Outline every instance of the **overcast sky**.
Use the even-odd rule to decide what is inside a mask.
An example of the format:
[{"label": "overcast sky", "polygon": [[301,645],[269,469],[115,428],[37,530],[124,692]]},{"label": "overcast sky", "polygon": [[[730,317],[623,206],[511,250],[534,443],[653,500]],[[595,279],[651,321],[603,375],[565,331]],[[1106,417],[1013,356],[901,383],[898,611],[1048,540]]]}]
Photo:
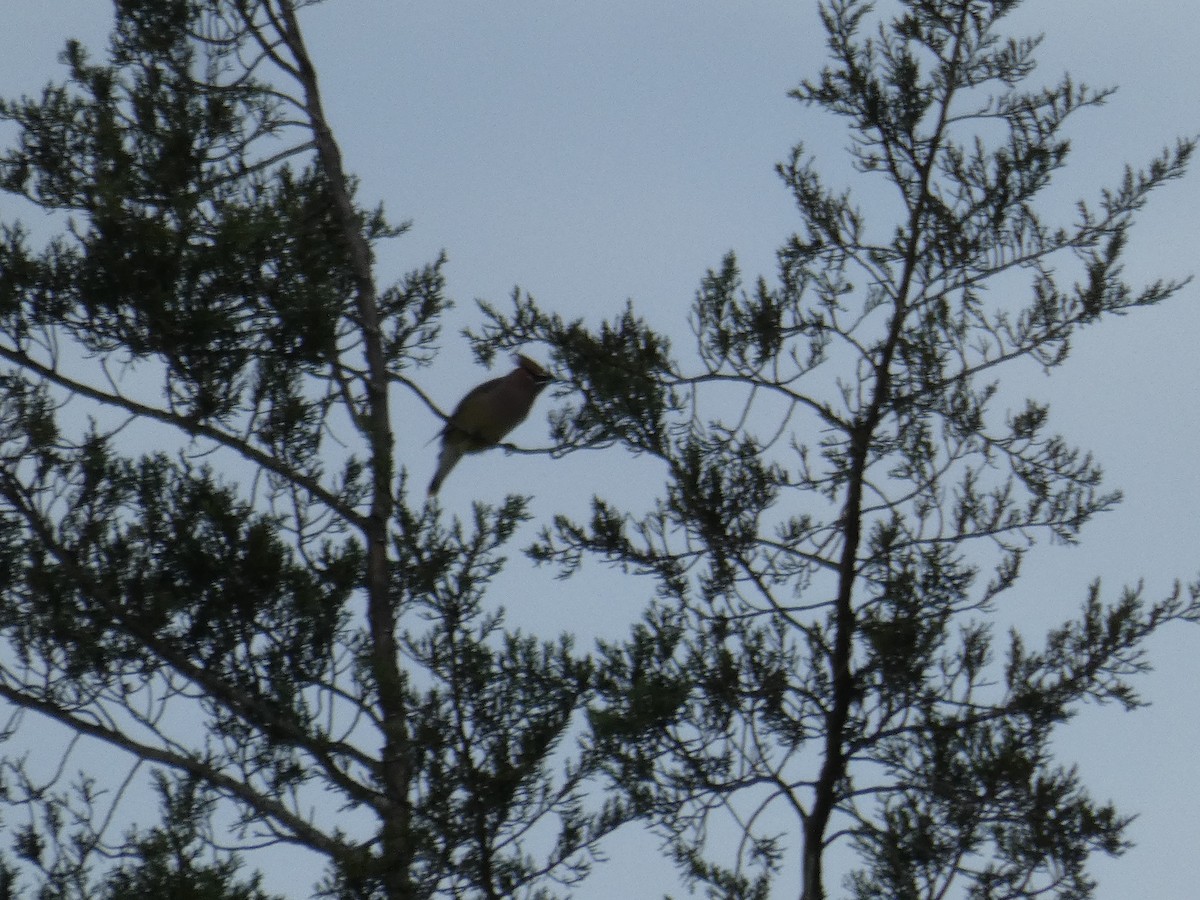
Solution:
[{"label": "overcast sky", "polygon": [[[773,274],[774,251],[798,224],[788,194],[771,169],[800,140],[833,172],[845,171],[840,124],[785,97],[788,89],[819,70],[826,56],[813,0],[741,2],[398,2],[394,0],[330,0],[301,18],[322,78],[327,109],[364,203],[382,200],[394,220],[412,219],[413,231],[380,255],[381,282],[448,252],[448,291],[458,302],[428,389],[447,406],[489,373],[475,365],[456,329],[479,321],[473,298],[500,303],[517,283],[565,316],[612,316],[629,297],[652,323],[683,337],[686,311],[704,271],[735,249],[748,276]],[[1054,422],[1070,439],[1094,451],[1127,501],[1086,529],[1079,548],[1044,547],[1032,554],[1004,615],[1058,623],[1079,606],[1089,580],[1100,575],[1110,594],[1142,577],[1151,599],[1200,570],[1200,483],[1196,461],[1200,422],[1200,286],[1191,286],[1170,304],[1086,331],[1065,370],[1007,387],[1052,400]],[[1119,179],[1124,163],[1142,163],[1178,136],[1200,133],[1200,5],[1191,0],[1030,0],[1011,18],[1011,32],[1045,32],[1038,77],[1052,83],[1064,70],[1094,86],[1121,86],[1111,103],[1074,120],[1072,163],[1052,190],[1066,220],[1073,200]],[[1151,644],[1156,671],[1138,682],[1154,707],[1132,714],[1090,707],[1061,734],[1062,761],[1077,762],[1092,793],[1140,816],[1129,833],[1139,845],[1119,860],[1094,859],[1102,900],[1192,898],[1200,881],[1200,795],[1195,768],[1200,738],[1200,630],[1177,626]],[[581,508],[593,491],[653,492],[658,474],[646,459],[491,457],[466,459],[448,482],[442,498],[449,512],[536,484],[535,515]],[[0,93],[35,92],[59,71],[54,57],[68,36],[100,48],[111,8],[104,0],[7,3],[0,19]],[[1155,197],[1132,235],[1126,271],[1132,281],[1196,272],[1200,221],[1200,172]],[[514,622],[551,634],[562,627],[618,634],[639,609],[638,596],[598,604],[584,585],[558,585],[547,572],[530,572],[522,571],[501,599]],[[578,897],[657,897],[674,887],[669,876],[628,881],[627,847],[652,857],[652,844],[625,836],[612,851],[617,864],[587,882]],[[400,399],[397,432],[400,453],[420,485],[432,470],[436,424],[426,410]],[[529,446],[546,443],[545,418],[536,413],[513,437]],[[301,897],[308,884],[271,872],[268,886]],[[602,482],[599,467],[618,468],[621,477]],[[784,881],[776,896],[795,895]]]}]

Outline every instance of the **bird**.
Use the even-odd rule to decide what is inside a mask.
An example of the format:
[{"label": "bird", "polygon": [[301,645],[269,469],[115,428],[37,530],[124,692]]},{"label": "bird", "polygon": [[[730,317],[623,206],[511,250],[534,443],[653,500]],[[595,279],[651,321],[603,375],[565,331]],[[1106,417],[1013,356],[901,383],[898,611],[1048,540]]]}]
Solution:
[{"label": "bird", "polygon": [[440,434],[442,441],[437,469],[428,487],[428,495],[435,496],[447,475],[465,454],[482,452],[495,446],[527,417],[537,396],[554,378],[537,362],[521,354],[515,354],[513,358],[516,368],[507,375],[487,381],[475,387],[463,397],[448,418]]}]

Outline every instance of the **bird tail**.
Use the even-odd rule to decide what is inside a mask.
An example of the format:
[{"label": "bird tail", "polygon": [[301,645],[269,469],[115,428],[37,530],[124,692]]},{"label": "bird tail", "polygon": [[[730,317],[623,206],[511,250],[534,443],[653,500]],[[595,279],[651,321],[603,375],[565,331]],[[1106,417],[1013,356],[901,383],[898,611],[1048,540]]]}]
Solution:
[{"label": "bird tail", "polygon": [[443,445],[439,457],[437,469],[428,487],[428,494],[432,496],[436,495],[446,477],[463,456],[463,450],[452,446]]}]

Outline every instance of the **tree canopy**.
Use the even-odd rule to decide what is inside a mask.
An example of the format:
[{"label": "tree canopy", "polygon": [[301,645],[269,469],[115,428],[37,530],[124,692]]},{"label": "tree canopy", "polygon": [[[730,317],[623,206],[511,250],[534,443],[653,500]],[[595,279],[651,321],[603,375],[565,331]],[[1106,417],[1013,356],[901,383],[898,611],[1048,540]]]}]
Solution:
[{"label": "tree canopy", "polygon": [[[1186,280],[1128,284],[1121,266],[1130,227],[1152,192],[1184,174],[1196,142],[1185,138],[1069,210],[1044,208],[1042,194],[1069,157],[1066,123],[1109,96],[1065,77],[1047,87],[1032,80],[1038,39],[1004,33],[1015,0],[835,1],[819,4],[830,57],[792,96],[847,131],[855,183],[832,184],[801,145],[778,167],[800,221],[778,250],[778,271],[748,280],[732,252],[705,274],[680,334],[655,331],[633,300],[598,325],[566,317],[517,288],[508,304],[484,302],[468,336],[479,359],[536,347],[560,380],[548,393],[554,454],[649,455],[664,473],[660,490],[635,509],[595,495],[590,514],[530,526],[527,499],[516,495],[453,517],[411,487],[394,439],[397,394],[444,418],[426,375],[444,341],[446,258],[437,258],[386,284],[375,271],[378,248],[408,231],[359,194],[327,115],[296,0],[117,0],[113,39],[103,55],[69,43],[66,81],[0,106],[20,136],[0,157],[0,188],[65,217],[62,233],[40,243],[15,219],[0,231],[0,689],[11,715],[2,736],[13,749],[38,720],[69,736],[48,779],[27,753],[0,751],[0,813],[11,834],[0,881],[9,896],[268,900],[253,854],[264,845],[288,845],[323,860],[322,897],[562,897],[591,872],[617,828],[650,828],[688,886],[721,898],[765,898],[780,872],[797,873],[803,900],[838,894],[864,898],[1090,896],[1089,855],[1124,849],[1129,815],[1095,798],[1053,747],[1054,731],[1090,699],[1135,708],[1148,637],[1168,622],[1200,620],[1200,581],[1160,599],[1093,586],[1048,634],[1000,633],[993,616],[1038,540],[1077,542],[1084,524],[1119,501],[1092,455],[1055,432],[1045,402],[1007,397],[999,379],[1022,360],[1054,372],[1093,323],[1169,300]],[[513,629],[487,593],[515,548],[567,579],[588,559],[611,565],[649,602],[627,637],[599,641]],[[158,822],[128,819],[137,791],[158,796]],[[859,205],[857,185],[887,186],[891,203]],[[848,872],[828,862],[836,847],[853,852]]]}]

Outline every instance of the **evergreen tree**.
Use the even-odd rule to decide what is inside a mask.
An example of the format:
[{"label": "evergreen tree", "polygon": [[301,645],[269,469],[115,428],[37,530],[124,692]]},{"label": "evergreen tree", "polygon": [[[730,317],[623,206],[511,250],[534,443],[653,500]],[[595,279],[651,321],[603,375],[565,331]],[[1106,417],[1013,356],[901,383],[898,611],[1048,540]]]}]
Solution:
[{"label": "evergreen tree", "polygon": [[[518,291],[511,312],[488,306],[474,341],[480,357],[542,341],[566,379],[552,423],[559,450],[653,455],[668,475],[661,497],[637,511],[595,497],[590,521],[556,517],[529,552],[569,576],[590,555],[653,580],[657,595],[629,637],[585,654],[571,640],[514,632],[483,598],[527,512],[520,497],[449,522],[408,487],[393,445],[393,396],[402,391],[429,405],[418,374],[437,351],[445,300],[441,258],[384,287],[374,267],[375,248],[405,231],[357,200],[326,115],[293,0],[116,0],[116,28],[103,63],[69,44],[67,82],[0,107],[21,137],[0,159],[0,187],[69,218],[64,233],[40,246],[15,222],[0,232],[0,694],[19,714],[0,735],[14,748],[36,718],[74,734],[49,780],[15,748],[1,760],[3,816],[15,840],[0,867],[0,891],[60,898],[162,896],[267,900],[257,875],[239,873],[262,843],[292,844],[327,861],[321,895],[340,898],[549,897],[586,875],[605,835],[634,817],[659,830],[685,878],[721,898],[765,897],[781,868],[800,873],[803,900],[828,896],[830,849],[847,844],[859,862],[845,884],[853,897],[1088,897],[1088,854],[1122,850],[1127,817],[1095,799],[1051,750],[1052,731],[1089,698],[1135,707],[1146,636],[1172,620],[1200,618],[1200,583],[1157,601],[1132,588],[1109,600],[1094,585],[1078,613],[1045,636],[996,635],[992,615],[1038,537],[1075,542],[1085,522],[1117,501],[1092,457],[1053,432],[1045,403],[1007,404],[997,379],[1021,359],[1055,370],[1088,324],[1169,298],[1182,283],[1125,284],[1120,258],[1132,220],[1153,190],[1182,174],[1195,144],[1186,139],[1061,221],[1038,197],[1067,159],[1066,121],[1107,97],[1069,81],[1029,88],[1037,39],[1006,39],[999,28],[1016,0],[904,0],[890,19],[858,0],[822,4],[832,63],[794,96],[845,121],[862,184],[888,186],[895,201],[868,213],[797,147],[780,169],[802,223],[780,250],[778,275],[746,286],[732,254],[704,277],[691,314],[696,346],[682,357],[630,307],[597,330],[561,318]],[[127,822],[122,805],[147,770],[162,802],[159,823]],[[112,787],[108,761],[77,769],[76,745],[131,761]],[[709,834],[733,826],[732,851]]]},{"label": "evergreen tree", "polygon": [[[472,521],[444,525],[433,507],[410,507],[394,453],[390,396],[419,389],[410,374],[432,357],[444,308],[442,259],[379,288],[372,268],[375,245],[404,231],[357,202],[331,131],[292,0],[117,0],[114,34],[103,62],[72,42],[63,55],[70,77],[37,97],[3,103],[0,116],[20,127],[19,142],[0,159],[2,188],[70,218],[67,232],[36,248],[20,225],[7,223],[0,240],[0,545],[0,697],[124,758],[154,766],[169,804],[161,827],[123,829],[118,790],[74,772],[69,749],[49,785],[15,748],[4,760],[4,799],[18,836],[14,849],[48,897],[144,896],[176,883],[175,896],[259,897],[255,883],[235,883],[228,856],[200,865],[194,848],[289,844],[320,854],[328,864],[325,894],[344,898],[543,897],[587,871],[595,841],[620,820],[620,807],[582,802],[593,764],[561,742],[588,693],[592,668],[567,637],[547,641],[508,630],[480,598],[501,565],[500,549],[525,517],[523,500],[476,508]],[[104,859],[137,860],[106,874]]]},{"label": "evergreen tree", "polygon": [[604,755],[615,787],[665,835],[684,876],[720,897],[763,898],[781,867],[799,875],[802,900],[830,896],[826,859],[832,847],[849,844],[859,860],[845,887],[858,898],[1089,896],[1088,855],[1122,851],[1128,817],[1089,796],[1074,769],[1055,761],[1050,738],[1086,699],[1138,705],[1129,677],[1145,668],[1144,638],[1167,621],[1200,618],[1200,583],[1153,602],[1134,587],[1107,601],[1094,584],[1076,615],[1045,635],[997,637],[991,616],[1038,537],[1073,543],[1088,520],[1120,499],[1102,487],[1098,463],[1051,430],[1048,407],[1034,398],[1012,406],[998,398],[1002,373],[1024,359],[1054,371],[1089,324],[1169,299],[1183,283],[1163,280],[1135,289],[1122,279],[1121,256],[1133,218],[1152,191],[1182,174],[1196,143],[1185,139],[1063,219],[1037,200],[1069,155],[1065,123],[1109,96],[1065,79],[1049,87],[1029,87],[1038,39],[1005,37],[1000,29],[1015,0],[906,0],[878,13],[864,0],[832,0],[820,6],[832,62],[792,95],[846,125],[858,186],[872,197],[864,210],[849,189],[829,185],[799,145],[778,169],[800,212],[801,227],[778,251],[778,276],[747,286],[732,254],[705,276],[690,315],[696,345],[680,356],[630,308],[597,330],[561,318],[518,291],[511,312],[488,306],[489,322],[474,335],[480,353],[534,340],[549,343],[579,385],[581,400],[557,414],[554,438],[565,449],[616,445],[664,464],[666,491],[645,509],[623,509],[595,496],[589,521],[559,516],[534,548],[534,557],[569,574],[591,555],[655,578],[658,596],[628,639],[601,646],[600,699],[590,707],[593,747]]}]

